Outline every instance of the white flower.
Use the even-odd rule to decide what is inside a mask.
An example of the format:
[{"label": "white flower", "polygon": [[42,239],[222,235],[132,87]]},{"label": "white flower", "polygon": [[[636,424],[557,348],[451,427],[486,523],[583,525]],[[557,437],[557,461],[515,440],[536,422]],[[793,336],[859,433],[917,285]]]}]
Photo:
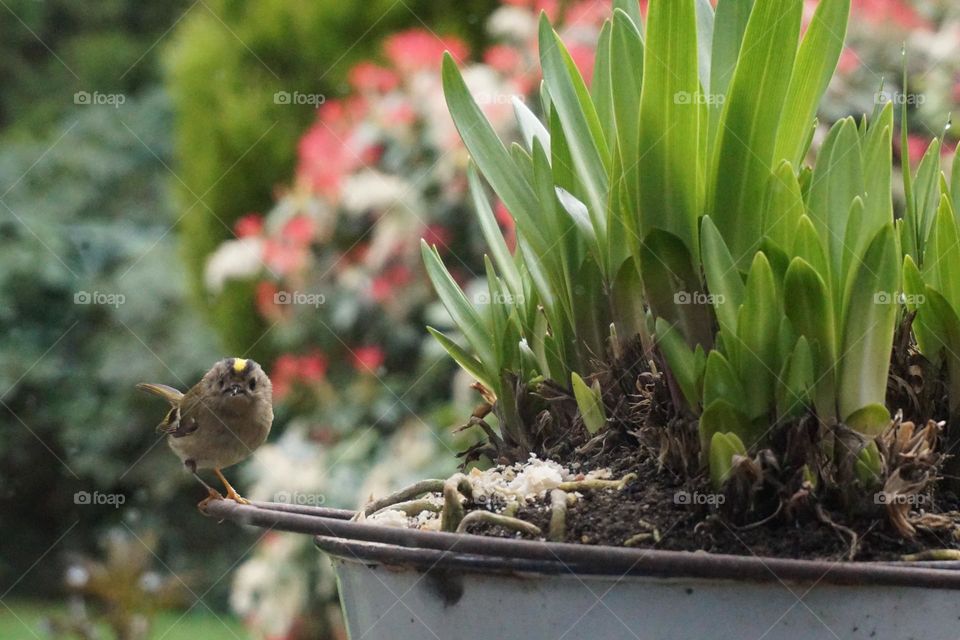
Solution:
[{"label": "white flower", "polygon": [[401,178],[374,170],[364,170],[348,177],[343,185],[341,192],[341,201],[345,209],[353,213],[362,213],[370,209],[379,210],[387,209],[397,205],[411,189],[409,184]]},{"label": "white flower", "polygon": [[503,6],[494,11],[488,20],[487,26],[490,36],[506,38],[518,42],[525,42],[535,37],[537,30],[537,22],[535,16],[527,10],[513,6]]},{"label": "white flower", "polygon": [[255,276],[263,267],[262,257],[263,245],[262,239],[253,237],[225,241],[208,257],[205,268],[204,279],[206,287],[211,293],[219,294],[228,280],[249,278]]}]

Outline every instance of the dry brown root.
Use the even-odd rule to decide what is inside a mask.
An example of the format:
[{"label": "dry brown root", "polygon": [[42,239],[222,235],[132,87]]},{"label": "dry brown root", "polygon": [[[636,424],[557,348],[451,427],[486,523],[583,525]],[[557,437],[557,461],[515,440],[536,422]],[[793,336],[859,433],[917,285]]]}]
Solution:
[{"label": "dry brown root", "polygon": [[952,549],[939,549],[935,550],[928,550],[912,554],[902,556],[901,560],[905,562],[943,561],[960,561],[960,550]]},{"label": "dry brown root", "polygon": [[463,517],[456,528],[456,532],[463,533],[472,525],[478,523],[486,523],[497,526],[516,531],[535,537],[539,537],[541,533],[540,527],[516,518],[501,515],[486,511],[472,511]]},{"label": "dry brown root", "polygon": [[849,539],[848,548],[846,559],[849,561],[853,561],[859,549],[859,536],[855,531],[847,527],[834,522],[829,516],[820,504],[814,504],[814,510],[818,520],[837,531],[842,536],[846,535]]},{"label": "dry brown root", "polygon": [[465,518],[461,497],[473,498],[473,487],[468,477],[461,473],[457,473],[444,482],[442,487],[444,503],[441,515],[441,530],[449,532],[457,531],[461,522]]},{"label": "dry brown root", "polygon": [[444,480],[438,479],[426,479],[418,482],[408,487],[398,491],[383,498],[370,502],[362,508],[354,518],[354,520],[361,519],[395,504],[409,501],[427,493],[439,492],[443,490]]},{"label": "dry brown root", "polygon": [[400,511],[409,517],[415,516],[424,511],[428,511],[436,513],[441,511],[442,507],[430,499],[424,498],[396,503],[384,507],[370,515],[374,516],[389,510],[395,510]]},{"label": "dry brown root", "polygon": [[563,482],[558,485],[557,489],[568,492],[591,490],[614,489],[621,490],[628,484],[637,478],[637,474],[633,473],[629,473],[619,480],[593,479]]},{"label": "dry brown root", "polygon": [[550,492],[551,508],[551,515],[548,535],[548,539],[556,542],[563,541],[566,535],[566,524],[567,504],[568,494],[564,491],[559,489],[555,489]]}]

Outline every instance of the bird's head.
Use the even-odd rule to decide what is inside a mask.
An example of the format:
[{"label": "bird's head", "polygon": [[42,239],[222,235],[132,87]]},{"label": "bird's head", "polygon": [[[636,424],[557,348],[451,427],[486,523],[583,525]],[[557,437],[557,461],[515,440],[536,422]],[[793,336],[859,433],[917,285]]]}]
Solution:
[{"label": "bird's head", "polygon": [[207,388],[207,397],[219,397],[222,402],[233,405],[249,404],[258,401],[264,401],[268,403],[272,402],[272,386],[268,377],[259,364],[250,359],[238,358],[226,358],[217,362],[213,367],[204,377],[204,383]]}]

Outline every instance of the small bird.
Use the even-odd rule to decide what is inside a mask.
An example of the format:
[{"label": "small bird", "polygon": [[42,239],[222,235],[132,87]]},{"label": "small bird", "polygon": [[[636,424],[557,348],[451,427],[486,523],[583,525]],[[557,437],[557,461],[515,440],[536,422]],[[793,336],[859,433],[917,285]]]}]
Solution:
[{"label": "small bird", "polygon": [[172,407],[157,427],[157,432],[167,434],[167,442],[186,467],[208,489],[208,496],[196,506],[202,511],[210,501],[224,497],[206,483],[196,473],[202,469],[212,469],[226,489],[226,497],[242,504],[249,504],[229,483],[222,473],[222,469],[243,461],[264,443],[270,431],[273,419],[272,398],[272,384],[260,365],[250,359],[238,358],[226,358],[217,362],[200,381],[185,393],[163,384],[139,383],[136,388],[165,399]]}]

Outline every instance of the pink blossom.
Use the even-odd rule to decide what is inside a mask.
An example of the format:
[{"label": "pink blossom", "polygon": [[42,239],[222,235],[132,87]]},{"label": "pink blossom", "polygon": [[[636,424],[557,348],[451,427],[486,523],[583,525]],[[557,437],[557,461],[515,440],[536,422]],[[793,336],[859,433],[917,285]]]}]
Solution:
[{"label": "pink blossom", "polygon": [[408,266],[401,264],[395,264],[388,267],[379,275],[374,278],[371,284],[370,295],[374,301],[381,303],[391,298],[396,290],[410,283],[412,275]]},{"label": "pink blossom", "polygon": [[298,215],[289,219],[284,225],[281,231],[281,236],[285,239],[297,245],[307,245],[312,241],[315,231],[315,226],[314,222],[310,217],[303,215]]},{"label": "pink blossom", "polygon": [[353,67],[348,74],[349,83],[356,89],[362,92],[369,92],[386,93],[396,88],[399,82],[397,74],[391,70],[370,62],[361,62]]},{"label": "pink blossom", "polygon": [[933,27],[931,23],[920,15],[906,0],[853,0],[852,10],[855,15],[875,24],[882,23],[890,23],[904,30],[931,30]]},{"label": "pink blossom", "polygon": [[842,74],[848,74],[853,72],[860,68],[861,64],[861,61],[855,50],[849,47],[845,47],[842,51],[838,64],[838,71]]},{"label": "pink blossom", "polygon": [[501,44],[492,46],[485,51],[483,58],[485,63],[499,72],[506,75],[514,73],[522,63],[522,59],[518,51],[513,47]]},{"label": "pink blossom", "polygon": [[385,354],[382,348],[378,346],[362,346],[353,350],[353,366],[361,373],[375,373],[383,364],[385,360]]},{"label": "pink blossom", "polygon": [[596,51],[594,47],[576,44],[572,44],[568,49],[569,53],[585,82],[589,85],[592,77]]},{"label": "pink blossom", "polygon": [[273,320],[282,316],[281,308],[276,303],[276,295],[279,291],[277,286],[273,281],[266,280],[257,283],[255,290],[255,305],[260,315],[265,318]]},{"label": "pink blossom", "polygon": [[449,51],[455,60],[462,61],[468,56],[468,49],[462,41],[454,37],[441,38],[423,29],[411,29],[393,35],[387,38],[384,44],[384,52],[395,68],[407,73],[412,72],[439,68],[444,51]]},{"label": "pink blossom", "polygon": [[236,220],[234,224],[234,233],[237,238],[242,238],[252,236],[257,236],[261,234],[263,230],[263,219],[261,215],[257,213],[249,213]]}]

